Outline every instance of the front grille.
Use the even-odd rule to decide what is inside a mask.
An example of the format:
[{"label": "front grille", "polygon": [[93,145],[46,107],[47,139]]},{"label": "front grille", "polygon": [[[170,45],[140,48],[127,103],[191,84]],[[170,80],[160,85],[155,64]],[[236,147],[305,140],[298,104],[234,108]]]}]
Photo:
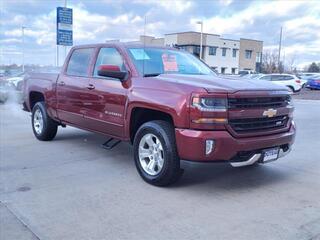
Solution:
[{"label": "front grille", "polygon": [[275,130],[280,129],[286,127],[289,118],[286,114],[285,116],[280,116],[268,118],[269,117],[257,118],[233,119],[230,119],[229,122],[230,125],[235,132],[240,134],[243,133],[248,133],[260,131],[264,131]]},{"label": "front grille", "polygon": [[251,98],[253,97],[247,98],[229,98],[228,101],[229,109],[239,109],[256,108],[260,108],[271,107],[276,108],[283,107],[287,106],[289,101],[290,101],[290,97],[289,95],[287,96],[267,97],[257,97]]}]

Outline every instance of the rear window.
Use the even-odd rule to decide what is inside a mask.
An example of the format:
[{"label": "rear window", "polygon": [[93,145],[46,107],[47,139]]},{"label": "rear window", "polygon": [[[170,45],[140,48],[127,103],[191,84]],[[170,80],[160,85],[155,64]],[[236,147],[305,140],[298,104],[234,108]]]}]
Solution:
[{"label": "rear window", "polygon": [[85,77],[88,76],[88,71],[90,62],[94,48],[87,48],[85,49],[78,49],[74,50],[69,61],[67,69],[67,74],[70,75],[77,76],[81,76]]}]

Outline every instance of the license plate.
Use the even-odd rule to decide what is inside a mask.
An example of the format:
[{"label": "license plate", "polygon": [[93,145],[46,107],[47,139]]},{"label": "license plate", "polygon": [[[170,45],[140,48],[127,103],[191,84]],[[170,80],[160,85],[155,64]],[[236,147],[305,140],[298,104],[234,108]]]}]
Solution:
[{"label": "license plate", "polygon": [[279,152],[279,148],[274,148],[270,149],[264,150],[264,153],[263,162],[267,162],[276,160],[278,157]]}]

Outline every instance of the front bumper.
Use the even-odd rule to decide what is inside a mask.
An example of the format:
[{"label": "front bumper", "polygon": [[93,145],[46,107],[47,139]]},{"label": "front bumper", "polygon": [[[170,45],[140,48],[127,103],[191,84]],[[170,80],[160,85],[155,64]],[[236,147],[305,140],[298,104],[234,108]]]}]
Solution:
[{"label": "front bumper", "polygon": [[[206,131],[176,128],[175,131],[177,147],[180,158],[184,160],[213,162],[216,161],[237,161],[237,156],[242,153],[246,152],[259,153],[259,150],[279,146],[285,146],[290,148],[294,141],[296,131],[294,122],[292,122],[289,131],[281,133],[263,136],[242,138],[235,138],[227,131]],[[206,155],[205,152],[205,144],[206,140],[215,140],[215,148],[210,154]]]}]

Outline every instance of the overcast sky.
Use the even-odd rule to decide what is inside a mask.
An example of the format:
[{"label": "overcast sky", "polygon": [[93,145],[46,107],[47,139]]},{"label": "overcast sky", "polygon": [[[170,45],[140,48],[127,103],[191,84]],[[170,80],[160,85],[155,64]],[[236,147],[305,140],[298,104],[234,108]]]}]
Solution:
[{"label": "overcast sky", "polygon": [[[262,40],[266,51],[278,48],[280,27],[283,26],[283,51],[286,61],[295,60],[295,64],[299,67],[313,61],[320,61],[320,0],[298,1],[242,1],[224,0],[208,1],[200,0],[196,1],[150,0],[67,0],[67,6],[73,8],[74,20],[74,44],[94,43],[103,42],[108,39],[135,40],[144,33],[144,17],[147,16],[146,35],[161,37],[166,33],[185,31],[199,31],[199,26],[195,22],[202,19],[204,23],[204,31],[209,33],[220,34],[224,37],[237,39],[241,37]],[[64,5],[64,0],[0,0],[0,27],[1,63],[9,64],[14,63],[21,64],[22,49],[21,26],[27,27],[25,31],[25,58],[26,63],[55,65],[56,48],[55,44],[56,38],[56,7]]]}]

